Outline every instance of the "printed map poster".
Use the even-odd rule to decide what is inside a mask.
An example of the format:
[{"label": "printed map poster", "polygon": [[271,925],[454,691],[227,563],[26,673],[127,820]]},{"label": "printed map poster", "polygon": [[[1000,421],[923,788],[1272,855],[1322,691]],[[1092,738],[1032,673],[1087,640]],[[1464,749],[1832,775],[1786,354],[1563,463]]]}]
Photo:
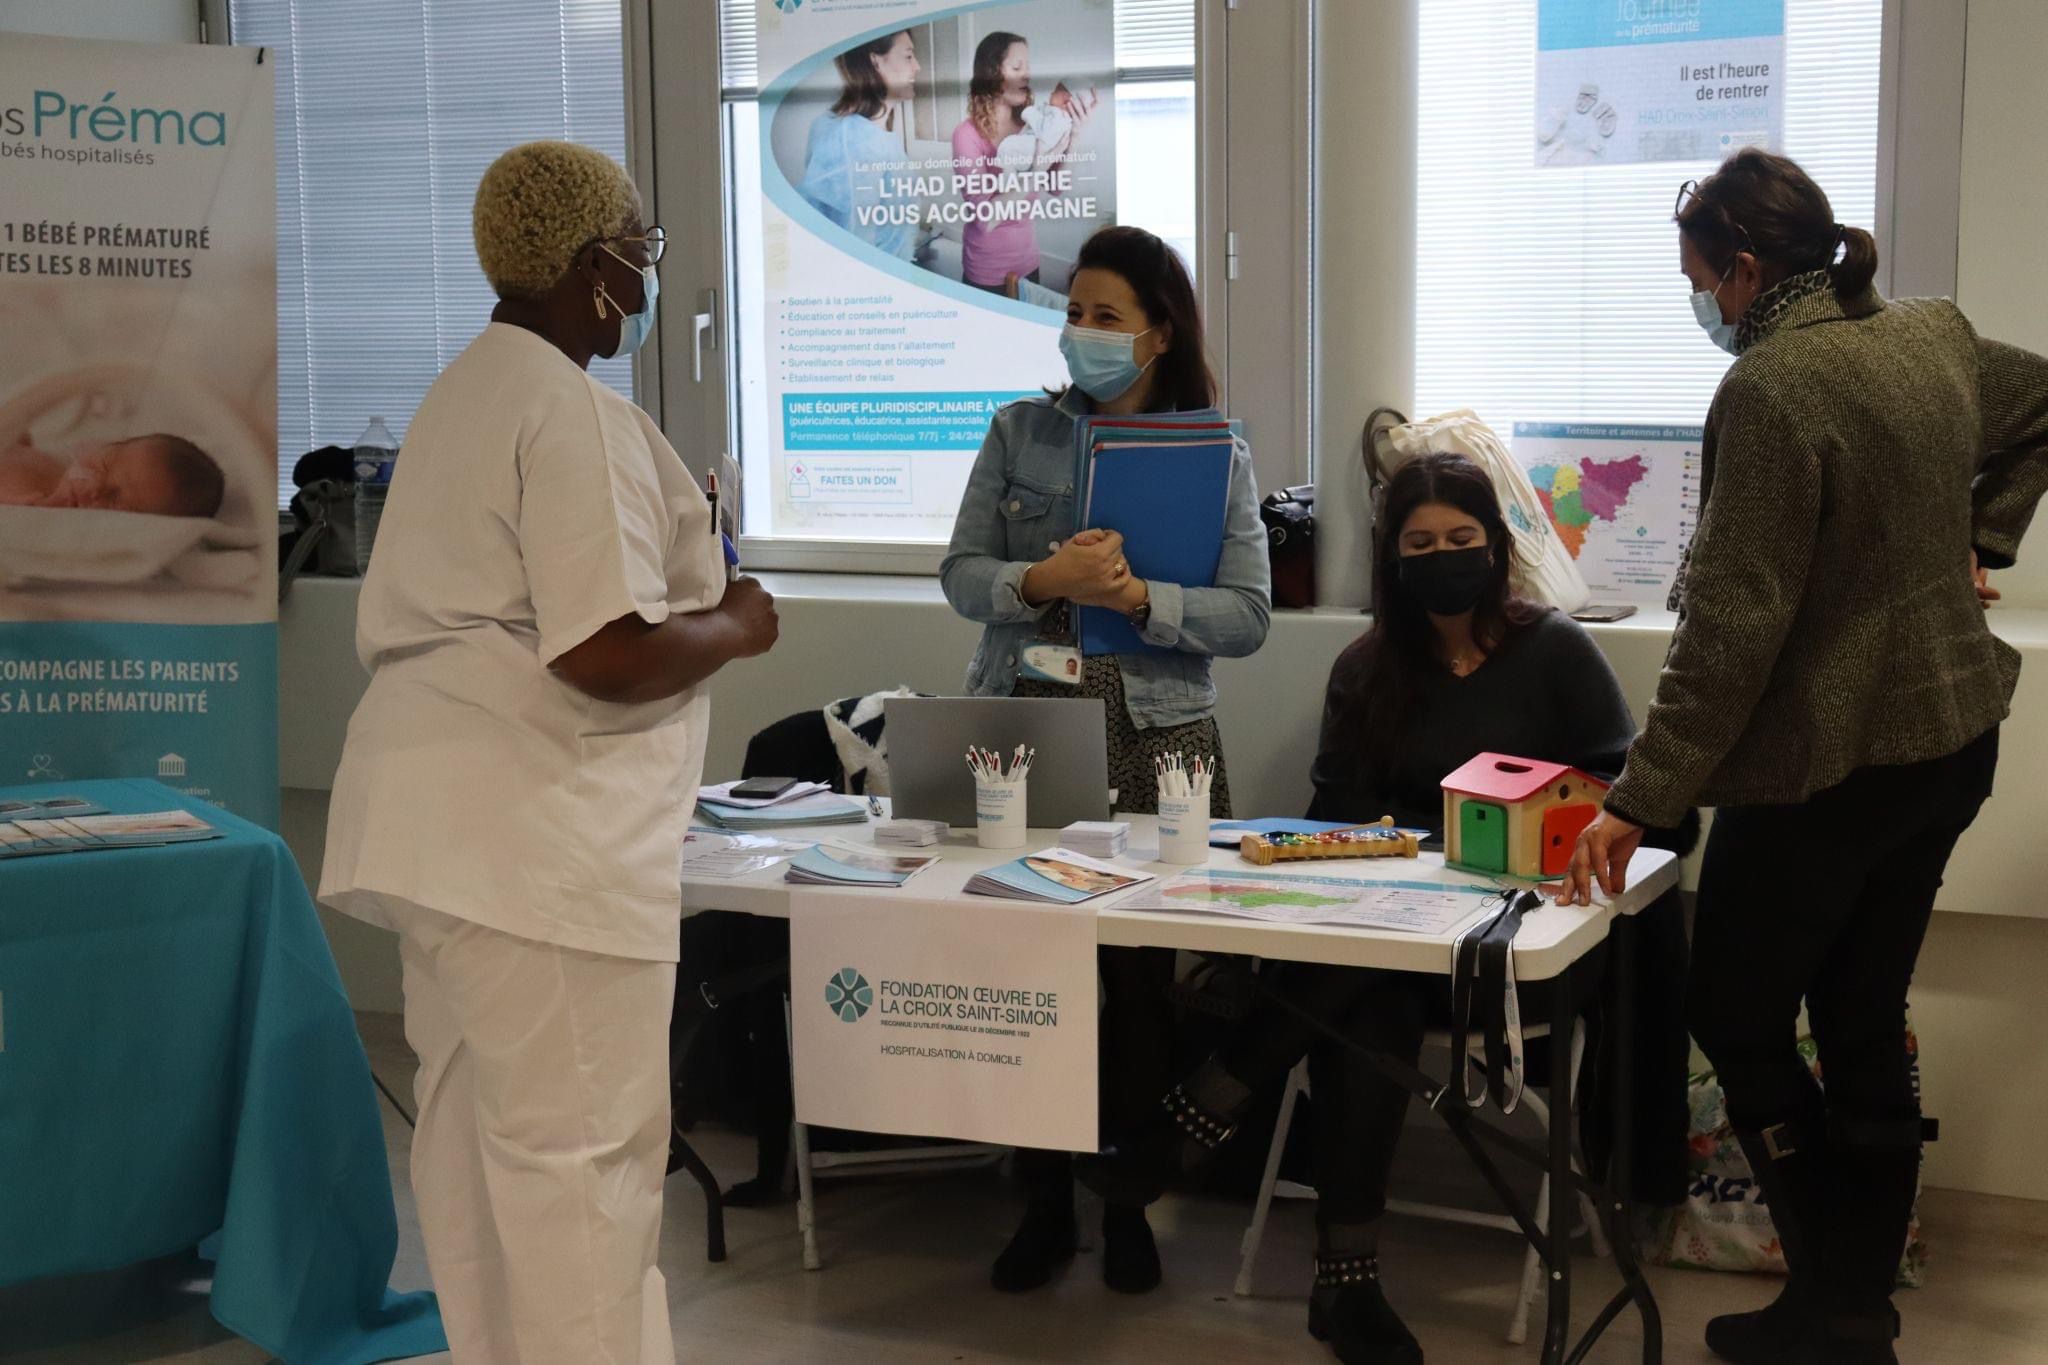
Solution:
[{"label": "printed map poster", "polygon": [[1106,0],[759,0],[760,130],[765,420],[770,469],[747,474],[769,523],[749,532],[798,537],[940,542],[948,537],[973,459],[998,405],[1065,380],[1056,344],[1077,250],[1097,228],[1116,222],[1113,4]]},{"label": "printed map poster", "polygon": [[1659,608],[1665,606],[1681,556],[1698,522],[1702,427],[1515,423],[1512,453],[1529,475],[1558,536],[1575,561],[1596,602]]},{"label": "printed map poster", "polygon": [[1776,150],[1782,146],[1785,0],[1539,0],[1534,148],[1536,166],[1585,166],[1718,160],[1746,145]]},{"label": "printed map poster", "polygon": [[276,616],[276,191],[272,64],[258,48],[120,43],[9,34],[0,46],[0,439],[0,784],[146,776],[274,828],[278,803]]}]

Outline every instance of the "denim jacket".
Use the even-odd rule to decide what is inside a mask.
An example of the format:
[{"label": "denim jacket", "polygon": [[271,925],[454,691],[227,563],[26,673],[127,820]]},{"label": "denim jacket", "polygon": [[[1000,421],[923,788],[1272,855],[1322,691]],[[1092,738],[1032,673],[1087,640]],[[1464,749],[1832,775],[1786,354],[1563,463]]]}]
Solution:
[{"label": "denim jacket", "polygon": [[[986,627],[966,677],[967,692],[976,696],[1008,696],[1014,690],[1021,650],[1037,638],[1050,603],[1034,609],[1019,593],[1025,571],[1078,529],[1072,474],[1075,419],[1088,410],[1086,397],[1071,389],[1060,399],[1044,396],[1015,401],[998,410],[973,466],[941,573],[943,591],[957,613]],[[1141,730],[1184,724],[1210,715],[1217,697],[1210,666],[1212,656],[1239,657],[1255,653],[1265,640],[1270,620],[1270,567],[1249,451],[1240,441],[1232,466],[1224,542],[1214,587],[1203,588],[1150,582],[1151,616],[1141,638],[1175,652],[1117,655],[1130,716]]]}]

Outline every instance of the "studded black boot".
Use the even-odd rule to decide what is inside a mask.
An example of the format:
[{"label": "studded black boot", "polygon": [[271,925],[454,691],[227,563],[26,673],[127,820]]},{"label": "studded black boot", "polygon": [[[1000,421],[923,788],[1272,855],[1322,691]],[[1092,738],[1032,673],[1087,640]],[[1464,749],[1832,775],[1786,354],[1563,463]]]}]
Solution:
[{"label": "studded black boot", "polygon": [[[1074,1171],[1081,1183],[1111,1204],[1142,1207],[1157,1201],[1174,1178],[1203,1166],[1235,1131],[1237,1121],[1249,1101],[1249,1093],[1212,1061],[1162,1098],[1158,1116],[1135,1134],[1093,1156],[1077,1158]],[[1207,1097],[1214,1094],[1227,1097],[1221,1105]]]},{"label": "studded black boot", "polygon": [[1310,1300],[1309,1331],[1316,1339],[1327,1343],[1342,1365],[1423,1365],[1422,1347],[1384,1296],[1376,1255],[1333,1255],[1318,1253],[1315,1263],[1316,1277]]}]

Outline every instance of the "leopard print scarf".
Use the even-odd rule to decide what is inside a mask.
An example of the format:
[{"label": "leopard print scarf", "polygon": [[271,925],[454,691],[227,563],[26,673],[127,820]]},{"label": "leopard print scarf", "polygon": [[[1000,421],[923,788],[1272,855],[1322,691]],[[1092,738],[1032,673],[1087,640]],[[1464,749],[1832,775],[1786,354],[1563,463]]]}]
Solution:
[{"label": "leopard print scarf", "polygon": [[[1829,270],[1820,269],[1789,277],[1759,296],[1745,312],[1737,327],[1735,353],[1739,356],[1773,332],[1784,317],[1796,304],[1834,287]],[[1671,591],[1667,599],[1667,610],[1680,612],[1690,563],[1691,549],[1689,545],[1682,552]]]},{"label": "leopard print scarf", "polygon": [[1791,308],[1806,299],[1834,286],[1828,270],[1822,269],[1791,276],[1759,296],[1745,312],[1737,327],[1735,353],[1739,356],[1777,329],[1777,325]]}]

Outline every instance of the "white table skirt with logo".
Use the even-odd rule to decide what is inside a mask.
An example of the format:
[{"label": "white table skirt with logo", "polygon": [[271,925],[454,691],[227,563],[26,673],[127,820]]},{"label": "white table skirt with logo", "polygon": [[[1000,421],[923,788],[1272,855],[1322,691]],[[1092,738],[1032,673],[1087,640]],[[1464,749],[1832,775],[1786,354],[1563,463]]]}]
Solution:
[{"label": "white table skirt with logo", "polygon": [[[1092,1146],[1095,1125],[1095,986],[1084,944],[1143,946],[1449,975],[1453,935],[1242,919],[1216,913],[1127,910],[1118,905],[1144,897],[1144,886],[1058,910],[964,892],[974,874],[1060,843],[1058,831],[1032,831],[1023,850],[982,850],[966,828],[927,850],[942,860],[901,888],[821,888],[788,884],[781,864],[737,878],[682,876],[685,913],[719,910],[790,919],[797,910],[824,935],[793,933],[791,970],[797,1112],[803,1121],[882,1131],[1031,1146]],[[1514,971],[1522,985],[1564,977],[1629,918],[1678,885],[1678,859],[1647,848],[1635,855],[1626,892],[1587,908],[1544,905],[1526,916],[1515,939]],[[1546,1220],[1524,1220],[1538,1249],[1553,1261],[1545,1361],[1564,1359],[1573,1199],[1552,1198]],[[1570,1168],[1572,1110],[1566,1068],[1554,1067],[1548,1165],[1557,1188],[1579,1179]],[[1191,869],[1156,864],[1157,840],[1150,816],[1132,816],[1131,851],[1117,861],[1167,879]],[[1396,865],[1404,882],[1468,883],[1475,879],[1428,854]],[[1303,876],[1391,877],[1384,863],[1335,861],[1303,865]],[[878,1074],[909,1078],[932,1094],[877,1102],[870,1081]],[[1639,1274],[1627,1273],[1623,1298],[1632,1297],[1645,1320],[1646,1341],[1657,1339],[1656,1308]],[[870,844],[871,824],[816,830],[818,841]],[[1230,872],[1246,867],[1233,849],[1211,849],[1208,867]],[[1446,1120],[1487,1138],[1485,1118],[1446,1113]],[[952,1020],[918,1014],[933,1002],[955,1004]],[[884,1020],[943,1022],[935,1029],[890,1028]],[[1617,1032],[1630,1029],[1628,990],[1622,990]],[[874,946],[885,943],[893,960],[884,972]],[[1616,1199],[1608,1212],[1625,1228],[1625,1204]],[[813,836],[784,829],[777,836],[794,844]],[[815,1220],[807,1206],[798,1215],[807,1232]],[[1618,1303],[1596,1321],[1595,1335],[1618,1309]],[[1617,1143],[1625,1145],[1629,1124],[1617,1124]],[[1036,933],[1043,940],[1027,950],[1017,946]]]}]

